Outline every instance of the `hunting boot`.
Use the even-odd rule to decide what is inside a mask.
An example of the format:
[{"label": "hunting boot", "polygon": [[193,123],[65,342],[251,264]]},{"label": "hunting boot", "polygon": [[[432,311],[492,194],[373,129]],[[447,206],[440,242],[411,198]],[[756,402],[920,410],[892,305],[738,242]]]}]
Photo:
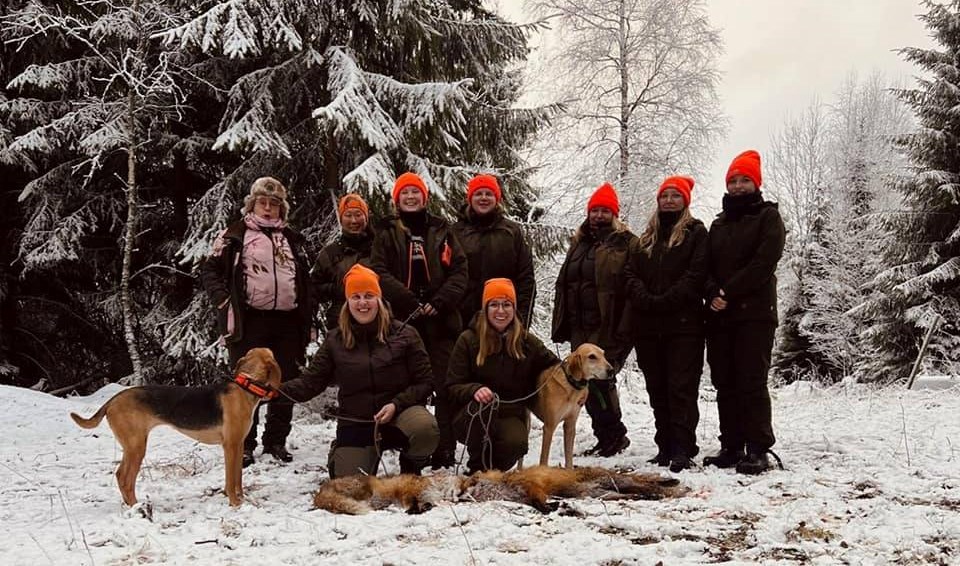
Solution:
[{"label": "hunting boot", "polygon": [[630,439],[624,435],[610,440],[603,445],[598,452],[597,455],[603,457],[611,457],[624,451],[631,443]]},{"label": "hunting boot", "polygon": [[676,473],[680,472],[693,466],[693,462],[690,457],[687,456],[685,452],[679,451],[674,454],[669,463],[669,468],[671,472]]},{"label": "hunting boot", "polygon": [[767,471],[771,467],[770,462],[767,456],[767,450],[757,447],[748,447],[746,456],[736,464],[736,472],[743,474],[753,475],[757,475]]},{"label": "hunting boot", "polygon": [[657,454],[646,461],[648,463],[655,464],[662,467],[665,467],[671,464],[671,457],[661,450]]},{"label": "hunting boot", "polygon": [[265,446],[264,449],[264,454],[269,454],[274,458],[282,462],[291,462],[293,458],[292,454],[281,444]]},{"label": "hunting boot", "polygon": [[735,467],[744,457],[743,447],[737,448],[722,447],[719,452],[712,456],[708,456],[703,459],[703,466],[715,466],[719,468],[728,468]]},{"label": "hunting boot", "polygon": [[401,453],[398,459],[401,474],[410,474],[420,476],[422,469],[427,463],[423,461],[416,461],[406,456],[406,454]]}]

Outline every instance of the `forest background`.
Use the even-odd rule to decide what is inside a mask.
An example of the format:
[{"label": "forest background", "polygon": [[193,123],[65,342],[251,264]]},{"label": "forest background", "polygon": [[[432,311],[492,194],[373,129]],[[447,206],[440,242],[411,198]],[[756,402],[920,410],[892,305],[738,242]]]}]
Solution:
[{"label": "forest background", "polygon": [[[809,2],[788,32],[775,32],[776,8],[694,0],[532,0],[525,2],[390,0],[69,1],[0,1],[0,169],[5,180],[0,197],[0,382],[57,393],[96,390],[104,381],[208,383],[224,368],[210,308],[197,283],[196,268],[217,233],[234,218],[252,179],[273,174],[290,187],[293,223],[317,251],[338,234],[334,199],[348,190],[361,192],[382,215],[396,174],[412,169],[428,180],[433,211],[455,219],[470,176],[487,171],[502,179],[508,214],[523,224],[537,252],[539,294],[532,327],[545,337],[557,264],[570,233],[583,220],[586,195],[606,179],[618,186],[627,223],[637,232],[646,222],[660,178],[671,173],[693,174],[698,180],[694,211],[708,223],[719,209],[723,171],[733,154],[752,145],[764,155],[764,193],[779,204],[788,226],[788,244],[780,269],[780,318],[773,379],[894,383],[905,380],[929,330],[923,373],[960,374],[958,283],[960,276],[960,137],[960,2],[844,2],[836,21],[858,21],[849,34]],[[811,44],[852,53],[896,51],[901,66],[856,64],[835,81],[837,63],[812,56]],[[889,45],[902,29],[914,43]]]}]

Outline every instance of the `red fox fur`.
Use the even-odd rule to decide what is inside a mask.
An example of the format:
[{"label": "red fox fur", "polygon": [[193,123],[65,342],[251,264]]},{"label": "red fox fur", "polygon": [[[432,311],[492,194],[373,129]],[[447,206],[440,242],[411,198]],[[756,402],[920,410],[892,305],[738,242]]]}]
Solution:
[{"label": "red fox fur", "polygon": [[471,477],[442,474],[421,477],[408,474],[380,478],[373,476],[354,476],[327,481],[321,485],[314,498],[315,507],[335,513],[356,515],[398,504],[412,514],[425,512],[441,501],[511,501],[527,504],[546,514],[557,508],[557,504],[546,502],[549,497],[592,497],[606,500],[627,499],[654,500],[685,495],[688,490],[675,479],[656,474],[620,472],[597,467],[587,467],[571,469],[538,466],[509,472],[490,471],[475,473]]}]

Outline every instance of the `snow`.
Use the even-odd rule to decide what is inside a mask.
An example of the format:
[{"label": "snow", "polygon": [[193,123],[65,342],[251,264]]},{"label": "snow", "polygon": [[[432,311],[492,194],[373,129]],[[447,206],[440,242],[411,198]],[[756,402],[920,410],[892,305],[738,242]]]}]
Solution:
[{"label": "snow", "polygon": [[[36,391],[0,386],[0,425],[7,435],[0,447],[0,521],[8,537],[0,553],[3,565],[68,564],[371,564],[656,564],[811,562],[817,564],[960,563],[960,467],[954,441],[960,438],[960,387],[933,391],[846,385],[823,389],[811,383],[796,383],[773,391],[777,451],[788,468],[749,478],[729,470],[693,469],[675,475],[693,489],[689,497],[655,502],[565,501],[559,512],[547,516],[519,504],[498,502],[445,504],[415,517],[395,508],[353,518],[311,510],[311,493],[325,477],[325,458],[334,427],[299,406],[289,443],[296,460],[284,466],[264,457],[243,473],[248,499],[240,509],[230,508],[222,491],[223,469],[221,448],[198,444],[167,428],[154,430],[137,487],[142,509],[123,508],[113,475],[121,451],[105,422],[95,430],[80,430],[68,416],[70,410],[88,416],[121,387],[112,385],[88,397],[58,398]],[[663,470],[644,462],[654,452],[652,418],[639,375],[627,371],[621,386],[622,404],[633,445],[613,460],[577,456],[577,464],[627,466],[643,471]],[[717,423],[715,394],[706,384],[702,388],[700,442],[703,452],[716,450]],[[577,434],[577,453],[593,444],[586,415]],[[536,460],[540,431],[533,431],[528,464]],[[557,462],[562,452],[557,434],[552,452]],[[387,457],[386,468],[397,471],[395,456]]]}]

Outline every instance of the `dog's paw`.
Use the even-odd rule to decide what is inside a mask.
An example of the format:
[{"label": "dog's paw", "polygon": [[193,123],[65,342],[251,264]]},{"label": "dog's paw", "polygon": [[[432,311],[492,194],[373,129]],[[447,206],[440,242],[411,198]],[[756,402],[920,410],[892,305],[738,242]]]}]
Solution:
[{"label": "dog's paw", "polygon": [[149,500],[137,502],[137,503],[127,508],[124,513],[125,516],[131,518],[143,518],[153,523],[153,505]]}]

